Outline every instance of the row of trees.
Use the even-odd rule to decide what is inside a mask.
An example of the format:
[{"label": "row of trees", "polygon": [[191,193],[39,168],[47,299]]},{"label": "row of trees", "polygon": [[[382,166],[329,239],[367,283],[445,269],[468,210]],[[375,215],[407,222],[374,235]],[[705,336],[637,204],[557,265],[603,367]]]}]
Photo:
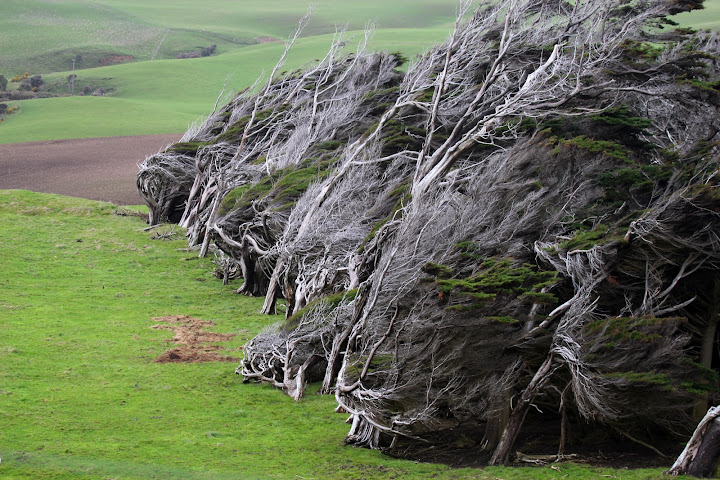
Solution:
[{"label": "row of trees", "polygon": [[255,337],[246,347],[240,374],[271,383],[300,399],[308,381],[322,381],[322,392],[333,393],[352,424],[347,440],[360,445],[398,451],[409,443],[427,441],[439,432],[469,430],[490,464],[506,463],[524,423],[557,419],[559,455],[587,429],[620,434],[648,446],[652,433],[681,434],[691,427],[692,404],[702,413],[717,390],[714,357],[718,308],[718,238],[717,178],[718,36],[666,29],[667,15],[700,6],[702,2],[581,0],[571,4],[547,0],[514,0],[483,3],[471,13],[470,1],[462,3],[453,35],[399,73],[400,56],[366,53],[369,33],[354,54],[343,55],[345,40],[340,30],[326,57],[315,65],[280,77],[282,58],[266,83],[247,90],[186,133],[181,142],[144,161],[137,186],[150,207],[151,222],[178,221],[204,256],[215,244],[224,278],[243,275],[240,293],[265,296],[264,313],[275,314],[279,297],[285,300],[285,321]]}]

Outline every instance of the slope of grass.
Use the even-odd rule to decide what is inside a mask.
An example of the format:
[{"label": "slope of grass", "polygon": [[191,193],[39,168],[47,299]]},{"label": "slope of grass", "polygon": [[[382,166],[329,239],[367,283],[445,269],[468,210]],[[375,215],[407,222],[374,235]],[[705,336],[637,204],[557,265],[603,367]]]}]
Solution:
[{"label": "slope of grass", "polygon": [[705,9],[681,14],[677,15],[674,19],[684,26],[690,26],[697,29],[703,29],[718,30],[720,27],[720,0],[705,0]]},{"label": "slope of grass", "polygon": [[[174,58],[178,53],[213,44],[219,45],[219,53],[226,53],[256,42],[259,37],[285,38],[294,30],[308,3],[291,0],[259,1],[210,0],[202,2],[191,0],[170,1],[106,0],[68,0],[61,2],[49,2],[45,0],[3,0],[0,30],[3,36],[3,55],[0,59],[0,72],[10,76],[27,71],[38,73],[69,70],[76,55],[82,55],[77,68],[90,68],[98,66],[98,60],[113,54],[133,55],[139,60]],[[429,28],[453,23],[455,0],[435,0],[383,2],[379,0],[356,2],[348,0],[325,1],[314,3],[314,15],[303,35],[310,36],[334,32],[336,24],[348,23],[354,29],[362,29],[368,21],[377,19],[381,28]]]},{"label": "slope of grass", "polygon": [[0,286],[0,479],[108,479],[353,478],[550,479],[568,475],[572,478],[662,478],[660,470],[618,471],[568,465],[538,468],[453,469],[388,458],[378,452],[343,446],[345,416],[333,413],[333,397],[311,395],[297,403],[270,387],[243,383],[233,372],[235,363],[157,364],[153,360],[168,348],[169,331],[153,329],[154,317],[172,314],[191,315],[215,322],[213,331],[238,335],[226,345],[225,355],[240,356],[239,346],[276,318],[257,315],[262,301],[232,294],[237,285],[225,286],[211,275],[211,264],[185,249],[185,239],[153,240],[138,217],[115,215],[116,207],[109,204],[21,191],[0,191]]},{"label": "slope of grass", "polygon": [[[229,74],[228,91],[239,91],[252,84],[258,76],[271,70],[283,49],[282,43],[253,44],[261,36],[287,37],[307,7],[293,0],[259,1],[210,0],[203,3],[191,0],[148,2],[144,0],[114,0],[49,2],[45,0],[4,0],[0,18],[3,46],[0,70],[16,60],[18,73],[24,71],[23,63],[30,59],[48,70],[64,70],[43,77],[56,93],[68,93],[67,77],[72,59],[78,53],[84,55],[80,67],[97,64],[98,59],[110,54],[131,54],[142,60],[175,56],[177,52],[217,43],[219,54],[208,58],[140,62],[78,71],[75,92],[81,91],[83,86],[113,88],[112,98],[41,99],[14,103],[22,109],[0,125],[0,144],[53,139],[184,132],[189,123],[208,113]],[[411,57],[445,38],[451,29],[455,10],[455,0],[434,0],[385,2],[378,0],[359,2],[328,0],[316,3],[311,23],[292,51],[285,68],[293,69],[325,55],[336,23],[349,22],[352,28],[360,28],[369,20],[377,18],[379,26],[371,45],[373,50],[400,51]],[[677,16],[681,24],[699,27],[717,27],[720,23],[720,0],[708,0],[706,10]]]},{"label": "slope of grass", "polygon": [[[0,143],[10,143],[54,139],[183,132],[189,123],[208,113],[228,77],[227,91],[239,91],[250,85],[264,73],[268,75],[284,48],[283,43],[265,43],[223,55],[203,58],[132,63],[79,71],[75,86],[76,91],[81,91],[84,85],[89,85],[94,90],[101,86],[115,89],[109,97],[79,96],[29,100],[12,103],[20,106],[20,110],[0,125]],[[409,55],[420,53],[432,43],[443,39],[448,32],[442,28],[424,30],[381,30],[375,33],[372,46],[375,50],[396,51],[400,50]],[[331,34],[300,39],[291,51],[284,68],[288,70],[294,69],[325,55],[332,39]],[[43,76],[45,82],[58,92],[67,93],[69,89],[66,78],[69,71]],[[348,33],[357,40],[361,32]]]},{"label": "slope of grass", "polygon": [[97,56],[103,57],[113,53],[139,54],[161,34],[161,29],[121,11],[74,0],[59,2],[16,0],[3,0],[0,18],[0,30],[3,42],[3,54],[0,63],[0,72],[8,77],[28,71],[36,74],[54,70],[70,70],[73,56],[86,53],[84,60],[77,66],[90,65],[97,66]]}]

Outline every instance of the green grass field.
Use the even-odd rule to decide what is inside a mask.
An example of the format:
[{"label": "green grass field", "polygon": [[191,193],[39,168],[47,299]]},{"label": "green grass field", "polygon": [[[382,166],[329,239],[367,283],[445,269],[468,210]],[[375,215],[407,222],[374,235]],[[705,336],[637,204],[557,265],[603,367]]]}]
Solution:
[{"label": "green grass field", "polygon": [[[239,91],[251,85],[260,75],[269,73],[284,49],[283,43],[267,43],[221,55],[205,58],[132,63],[79,71],[75,87],[77,92],[87,83],[94,89],[100,86],[111,86],[117,90],[109,97],[80,96],[30,100],[9,103],[20,106],[20,110],[0,124],[0,143],[55,139],[183,132],[189,123],[209,112],[229,75],[228,91]],[[434,40],[441,41],[447,33],[442,27],[423,31],[380,30],[376,32],[373,43],[377,49],[396,51],[401,50],[410,56],[422,51]],[[324,55],[332,39],[331,34],[300,39],[291,51],[286,63],[285,69],[295,69]],[[65,72],[42,76],[47,84],[55,85],[55,90],[67,92],[69,89]],[[360,32],[356,32],[354,38],[359,38]]]},{"label": "green grass field", "polygon": [[[25,72],[40,73],[54,92],[68,94],[70,89],[66,79],[75,56],[81,55],[80,68],[97,65],[98,60],[114,54],[134,55],[137,61],[123,65],[78,70],[75,91],[79,93],[85,85],[115,89],[107,98],[40,99],[10,103],[21,108],[0,125],[0,144],[55,139],[184,132],[190,122],[208,113],[229,75],[228,90],[239,91],[250,85],[261,75],[270,71],[281,54],[283,43],[255,43],[258,37],[287,38],[307,8],[305,3],[292,0],[245,1],[215,0],[201,3],[193,0],[147,2],[138,0],[71,0],[60,2],[44,0],[3,0],[0,19],[4,54],[0,58],[0,73],[8,77]],[[286,67],[292,70],[325,55],[337,24],[348,23],[357,38],[368,21],[377,20],[378,28],[370,48],[376,50],[399,51],[411,57],[445,38],[451,30],[456,8],[454,0],[380,1],[327,0],[315,3],[311,23],[293,49]],[[680,16],[679,20],[685,25],[710,28],[720,25],[720,0],[708,0],[706,10]],[[178,52],[196,49],[211,44],[218,44],[217,56],[195,59],[174,59]]]},{"label": "green grass field", "polygon": [[562,464],[539,468],[457,469],[394,459],[373,451],[344,446],[345,416],[334,412],[333,397],[310,395],[297,404],[280,392],[260,384],[245,384],[233,373],[236,363],[155,364],[154,359],[169,348],[170,331],[150,328],[164,315],[190,315],[215,322],[214,332],[237,334],[222,354],[239,357],[238,347],[276,318],[256,314],[262,301],[233,294],[234,285],[225,286],[213,276],[210,262],[187,250],[182,234],[174,240],[154,240],[139,217],[115,215],[117,208],[110,204],[44,194],[0,190],[0,286],[0,479],[122,479],[371,478],[525,479],[580,478],[662,479],[660,470],[621,471]]},{"label": "green grass field", "polygon": [[[15,75],[29,69],[33,73],[70,70],[74,56],[80,54],[79,68],[97,67],[97,58],[103,51],[107,54],[121,53],[135,56],[139,60],[174,58],[180,52],[216,43],[222,54],[254,44],[259,37],[286,38],[294,29],[309,3],[292,0],[275,0],[271,2],[256,0],[210,0],[203,2],[192,0],[146,2],[135,0],[68,0],[61,2],[50,2],[46,0],[3,0],[0,30],[3,34],[3,55],[0,59],[0,73]],[[454,19],[455,0],[435,0],[383,2],[379,0],[360,2],[327,0],[314,3],[314,13],[310,24],[304,32],[305,37],[334,32],[336,24],[348,23],[353,30],[362,29],[367,22],[377,18],[381,28],[398,28],[421,29],[450,25]]]},{"label": "green grass field", "polygon": [[[186,0],[179,2],[104,1],[89,3],[85,0],[61,2],[7,0],[2,7],[0,24],[6,55],[0,56],[0,72],[9,78],[25,71],[42,74],[48,88],[57,93],[69,94],[70,88],[66,78],[76,54],[82,56],[79,67],[95,66],[100,58],[115,54],[134,55],[138,61],[120,65],[78,70],[75,91],[80,92],[85,85],[114,89],[106,100],[99,102],[97,98],[41,99],[10,103],[21,108],[0,125],[0,143],[55,139],[180,132],[199,117],[208,113],[228,77],[228,91],[240,91],[273,68],[284,47],[282,42],[255,44],[258,37],[287,38],[294,30],[300,17],[305,13],[306,4],[292,0],[235,2],[219,0],[203,3]],[[373,50],[400,51],[412,56],[444,39],[450,30],[455,14],[455,0],[437,0],[385,2],[354,2],[344,0],[315,3],[311,22],[291,52],[286,68],[294,69],[325,55],[337,24],[349,23],[348,37],[358,39],[367,21],[377,20],[378,26],[372,45]],[[217,56],[195,59],[175,59],[176,54],[211,44],[218,44]]]}]

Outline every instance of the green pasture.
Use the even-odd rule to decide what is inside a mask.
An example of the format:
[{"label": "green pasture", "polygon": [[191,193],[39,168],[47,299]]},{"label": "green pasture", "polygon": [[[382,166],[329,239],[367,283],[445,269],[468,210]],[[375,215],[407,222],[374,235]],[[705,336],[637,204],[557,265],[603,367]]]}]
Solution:
[{"label": "green pasture", "polygon": [[[101,86],[116,89],[106,97],[80,96],[29,100],[11,103],[21,109],[0,124],[0,143],[9,143],[55,139],[184,132],[189,124],[211,110],[227,78],[227,93],[237,92],[247,87],[263,74],[268,75],[283,52],[284,44],[278,42],[261,44],[221,55],[204,58],[131,63],[78,71],[74,91],[81,92],[84,85],[90,85],[93,91]],[[442,41],[448,32],[443,27],[424,30],[409,30],[389,29],[376,31],[372,43],[373,50],[400,51],[411,57],[421,52],[437,41]],[[322,35],[300,39],[294,45],[283,69],[295,69],[325,56],[333,35]],[[42,76],[47,85],[58,93],[69,94],[70,89],[66,77],[69,71]],[[358,41],[364,32],[347,32],[347,37]],[[353,51],[353,41],[346,49]]]},{"label": "green pasture", "polygon": [[[102,86],[110,92],[106,98],[86,97],[41,99],[12,102],[21,109],[0,124],[0,144],[53,139],[184,132],[189,124],[208,113],[228,78],[227,94],[240,91],[271,71],[284,47],[283,42],[257,43],[259,37],[287,38],[307,8],[305,3],[292,0],[210,0],[206,2],[191,0],[168,1],[124,0],[69,0],[61,2],[46,0],[4,0],[0,5],[0,72],[9,78],[25,71],[42,74],[48,88],[55,93],[69,95],[70,87],[67,80],[73,59],[80,55],[75,86],[76,95],[87,85],[93,91]],[[380,1],[326,0],[314,3],[312,21],[292,50],[284,69],[294,69],[325,56],[337,24],[348,23],[351,30],[347,35],[357,39],[368,21],[375,20],[378,26],[371,44],[372,50],[399,51],[410,57],[443,40],[451,30],[456,8],[456,0]],[[708,0],[706,10],[678,16],[682,24],[705,28],[720,25],[720,0]],[[219,45],[215,56],[195,59],[175,59],[176,53],[200,48],[213,44]],[[108,55],[133,55],[137,61],[105,67],[91,68]]]},{"label": "green pasture", "polygon": [[[285,46],[281,41],[258,43],[259,38],[268,37],[284,40],[292,33],[307,9],[307,3],[294,0],[211,0],[207,1],[69,0],[61,2],[46,0],[4,0],[0,5],[0,73],[10,78],[21,73],[42,74],[47,87],[54,93],[70,95],[67,77],[76,58],[75,94],[79,94],[86,85],[94,91],[101,86],[109,91],[108,98],[39,99],[11,103],[21,109],[0,125],[0,144],[52,139],[183,132],[190,123],[207,114],[228,77],[228,93],[246,88],[264,73],[270,73]],[[313,3],[312,19],[290,54],[286,68],[295,69],[325,55],[337,27],[348,23],[348,36],[358,38],[368,22],[375,21],[378,28],[371,46],[373,50],[398,51],[413,56],[446,37],[455,18],[456,0],[384,1],[325,0]],[[215,56],[195,59],[176,59],[177,53],[199,49],[214,44],[218,46]],[[133,63],[100,67],[98,62],[113,55],[133,55]]]},{"label": "green pasture", "polygon": [[[187,250],[182,234],[171,240],[152,238],[158,231],[144,231],[145,222],[110,204],[59,196],[7,190],[0,193],[0,337],[0,479],[206,479],[291,478],[525,479],[580,478],[664,479],[660,470],[620,471],[565,464],[534,468],[457,469],[394,459],[373,451],[342,445],[348,427],[345,415],[334,413],[333,397],[310,395],[297,403],[278,391],[260,384],[245,384],[233,373],[237,362],[155,364],[154,359],[174,345],[167,342],[173,333],[153,327],[163,315],[188,315],[215,322],[212,332],[236,334],[220,354],[239,358],[243,343],[278,318],[257,315],[262,300],[233,294],[237,284],[225,286],[212,275],[212,263]],[[162,227],[159,232],[170,234],[170,227]]]},{"label": "green pasture", "polygon": [[[0,6],[0,33],[2,37],[2,54],[0,58],[0,73],[10,76],[28,71],[35,73],[70,70],[73,57],[82,56],[76,67],[81,68],[98,67],[98,61],[112,54],[132,55],[138,60],[175,58],[178,53],[217,43],[221,54],[254,44],[262,37],[285,38],[292,33],[311,2],[301,2],[294,0],[211,0],[200,2],[193,0],[168,1],[108,0],[66,0],[62,2],[43,0],[4,0]],[[311,36],[335,32],[336,25],[348,24],[354,30],[363,29],[368,21],[376,20],[380,28],[424,29],[452,25],[456,0],[398,0],[391,2],[372,0],[361,2],[346,0],[326,0],[313,3],[312,20],[302,35]]]},{"label": "green pasture", "polygon": [[697,29],[703,29],[718,30],[720,26],[720,0],[705,0],[705,9],[681,14],[677,15],[674,19],[684,26],[690,26]]}]

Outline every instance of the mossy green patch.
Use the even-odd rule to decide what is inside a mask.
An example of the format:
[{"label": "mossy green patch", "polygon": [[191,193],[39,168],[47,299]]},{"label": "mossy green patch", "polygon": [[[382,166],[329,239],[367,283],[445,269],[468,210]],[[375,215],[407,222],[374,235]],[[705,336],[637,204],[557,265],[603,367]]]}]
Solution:
[{"label": "mossy green patch", "polygon": [[239,186],[227,193],[222,200],[218,211],[219,215],[225,215],[233,211],[250,208],[257,201],[266,201],[270,208],[277,211],[294,206],[294,202],[302,195],[313,182],[320,181],[330,175],[335,158],[313,159],[307,159],[301,167],[290,167],[278,170],[262,177],[257,181]]},{"label": "mossy green patch", "polygon": [[560,248],[570,251],[575,250],[584,250],[589,249],[598,244],[604,239],[610,230],[609,226],[602,224],[600,224],[589,230],[581,230],[577,232],[571,238],[560,243]]},{"label": "mossy green patch", "polygon": [[590,116],[591,119],[602,124],[622,128],[627,135],[634,135],[647,133],[647,129],[653,124],[649,118],[634,116],[628,106],[624,105],[607,109],[598,114]]},{"label": "mossy green patch", "polygon": [[622,380],[630,383],[651,386],[656,386],[665,391],[672,391],[676,390],[673,386],[672,381],[666,374],[651,372],[642,372],[627,371],[623,372],[616,372],[606,373],[602,375],[603,377],[615,380]]},{"label": "mossy green patch", "polygon": [[585,135],[581,135],[567,140],[559,140],[559,145],[568,148],[574,148],[604,155],[608,157],[627,162],[631,162],[631,151],[627,148],[617,142],[604,140],[596,140]]},{"label": "mossy green patch", "polygon": [[501,296],[505,298],[536,303],[552,304],[557,302],[556,296],[550,293],[540,291],[556,283],[557,271],[542,271],[535,265],[525,263],[519,264],[511,258],[498,258],[492,257],[484,260],[481,264],[478,272],[468,277],[459,276],[458,272],[449,267],[428,262],[423,268],[423,272],[436,276],[434,282],[441,294],[441,298],[447,299],[452,296],[469,299],[469,303],[463,302],[445,307],[451,310],[468,310],[481,308]]},{"label": "mossy green patch", "polygon": [[[344,374],[351,383],[358,380],[368,361],[368,357],[354,353],[347,356],[347,368],[344,370]],[[385,353],[375,353],[368,364],[368,373],[372,373],[380,370],[389,368],[392,364],[394,360],[394,355]]]},{"label": "mossy green patch", "polygon": [[208,142],[177,142],[168,147],[166,151],[168,152],[182,154],[180,155],[195,156],[198,150],[203,147],[208,145]]},{"label": "mossy green patch", "polygon": [[685,321],[682,317],[664,317],[660,318],[651,316],[644,316],[642,317],[615,317],[597,320],[585,325],[585,329],[590,332],[597,333],[601,332],[614,344],[626,341],[631,341],[647,343],[659,340],[662,337],[657,328],[668,322],[677,323],[681,323]]},{"label": "mossy green patch", "polygon": [[334,309],[342,303],[349,303],[357,296],[357,289],[353,289],[351,290],[338,292],[333,294],[323,296],[313,301],[298,311],[293,313],[290,317],[286,319],[281,328],[284,330],[292,330],[298,326],[304,316],[313,310],[322,305],[323,308],[330,310]]}]

